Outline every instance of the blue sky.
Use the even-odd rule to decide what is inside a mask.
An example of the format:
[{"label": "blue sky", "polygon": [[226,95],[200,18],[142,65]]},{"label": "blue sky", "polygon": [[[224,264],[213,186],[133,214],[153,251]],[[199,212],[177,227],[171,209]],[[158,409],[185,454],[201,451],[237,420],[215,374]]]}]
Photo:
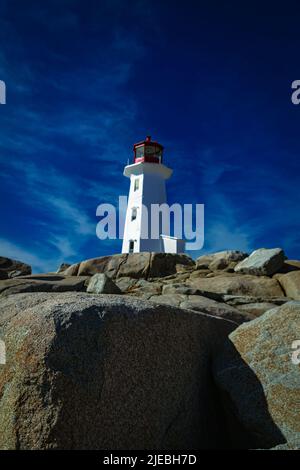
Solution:
[{"label": "blue sky", "polygon": [[7,104],[0,106],[1,227],[0,232],[0,255],[17,258],[30,263],[36,272],[54,270],[61,261],[73,262],[91,257],[120,252],[121,240],[99,241],[96,236],[96,206],[102,202],[117,203],[119,194],[128,194],[128,181],[122,174],[124,165],[131,156],[132,144],[150,134],[165,146],[165,162],[175,170],[168,184],[169,202],[205,203],[205,244],[201,253],[226,249],[250,250],[260,247],[282,246],[290,258],[299,258],[300,238],[299,221],[300,146],[299,131],[300,107],[291,103],[291,82],[300,78],[299,61],[300,34],[298,21],[300,9],[296,2],[284,2],[281,7],[267,2],[229,2],[121,0],[91,1],[72,0],[30,1],[0,0],[0,79],[7,83]]}]

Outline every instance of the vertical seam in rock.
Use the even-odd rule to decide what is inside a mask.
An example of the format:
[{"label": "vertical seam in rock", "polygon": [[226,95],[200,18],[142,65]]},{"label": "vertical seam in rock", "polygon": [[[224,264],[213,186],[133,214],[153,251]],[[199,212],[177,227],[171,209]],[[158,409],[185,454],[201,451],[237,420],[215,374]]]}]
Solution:
[{"label": "vertical seam in rock", "polygon": [[152,257],[153,253],[151,251],[150,254],[148,266],[146,269],[145,275],[145,279],[148,280],[151,269],[152,263]]},{"label": "vertical seam in rock", "polygon": [[126,258],[122,261],[120,263],[116,271],[115,279],[117,279],[119,274],[120,269],[123,264],[125,264],[128,258],[128,254],[126,254],[125,257]]}]

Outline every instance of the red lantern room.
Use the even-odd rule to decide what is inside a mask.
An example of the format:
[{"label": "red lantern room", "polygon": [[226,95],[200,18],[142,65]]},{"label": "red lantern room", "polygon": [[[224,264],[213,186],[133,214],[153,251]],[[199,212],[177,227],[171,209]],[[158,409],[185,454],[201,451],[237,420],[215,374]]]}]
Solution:
[{"label": "red lantern room", "polygon": [[141,142],[134,144],[133,148],[134,154],[134,163],[146,162],[149,163],[162,163],[163,150],[163,146],[157,142],[151,140],[151,136],[147,136],[145,140]]}]

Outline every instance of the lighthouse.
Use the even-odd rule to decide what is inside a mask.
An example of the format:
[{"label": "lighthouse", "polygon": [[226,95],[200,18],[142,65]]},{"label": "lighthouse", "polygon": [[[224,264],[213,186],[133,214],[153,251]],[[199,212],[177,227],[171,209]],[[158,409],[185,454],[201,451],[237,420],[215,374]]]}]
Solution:
[{"label": "lighthouse", "polygon": [[[130,187],[125,222],[122,250],[122,253],[157,252],[166,253],[180,253],[184,252],[184,241],[175,237],[170,236],[170,234],[163,230],[164,224],[162,220],[154,221],[151,216],[152,212],[151,207],[154,205],[163,205],[167,204],[166,188],[166,181],[171,177],[173,170],[163,164],[163,146],[157,142],[151,140],[151,136],[147,136],[145,140],[134,144],[133,149],[133,163],[125,166],[123,175],[130,179]],[[155,231],[153,226],[154,222],[156,224]],[[156,231],[156,237],[152,234]]]}]

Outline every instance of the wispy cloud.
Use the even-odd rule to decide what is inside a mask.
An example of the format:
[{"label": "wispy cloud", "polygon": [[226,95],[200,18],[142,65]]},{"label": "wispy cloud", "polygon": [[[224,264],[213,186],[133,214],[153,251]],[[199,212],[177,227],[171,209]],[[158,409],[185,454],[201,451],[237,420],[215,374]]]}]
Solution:
[{"label": "wispy cloud", "polygon": [[[14,105],[0,109],[3,113],[0,134],[0,161],[3,186],[11,213],[27,214],[22,230],[32,231],[30,246],[32,258],[9,225],[5,226],[3,233],[2,254],[7,257],[6,251],[16,257],[30,259],[37,269],[53,267],[53,261],[72,261],[85,258],[86,246],[98,246],[97,255],[103,246],[96,237],[96,207],[100,202],[117,202],[119,181],[122,177],[122,163],[126,163],[128,144],[131,138],[137,111],[137,104],[132,94],[126,94],[123,89],[131,78],[135,65],[145,54],[144,46],[134,32],[120,27],[118,16],[113,26],[107,29],[102,47],[94,47],[92,35],[88,40],[91,46],[79,51],[78,61],[70,60],[69,41],[64,41],[65,49],[58,50],[50,41],[46,44],[47,56],[40,55],[40,44],[29,33],[26,41],[32,41],[30,49],[36,58],[32,66],[20,58],[26,53],[22,35],[22,27],[17,34],[10,19],[9,4],[2,12],[1,24],[3,32],[13,39],[2,48],[0,55],[0,73],[4,72],[8,87],[8,102],[14,101]],[[73,47],[81,48],[76,34],[81,22],[75,7],[64,4],[60,17],[53,22],[49,4],[26,10],[22,25],[26,28],[26,16],[30,17],[30,23],[44,28],[43,41],[53,37],[53,33],[60,35],[66,31],[75,38]],[[102,8],[112,9],[109,3]],[[16,217],[13,225],[19,225]],[[62,2],[55,2],[59,8]],[[91,23],[90,32],[95,27]]]},{"label": "wispy cloud", "polygon": [[48,242],[52,244],[56,247],[60,254],[62,259],[62,261],[67,260],[75,256],[76,256],[77,252],[72,245],[70,238],[59,235],[51,235],[53,236],[48,238]]},{"label": "wispy cloud", "polygon": [[[263,161],[259,164],[245,167],[241,156],[244,150],[240,147],[239,153],[233,145],[230,149],[226,148],[210,147],[199,152],[195,161],[195,170],[199,183],[199,190],[188,191],[195,202],[205,203],[205,243],[203,249],[199,252],[191,252],[192,257],[196,257],[204,253],[218,251],[226,249],[237,249],[248,252],[262,246],[271,247],[275,245],[283,247],[288,254],[290,250],[297,250],[299,243],[298,237],[292,234],[297,233],[297,222],[295,218],[298,203],[297,184],[288,185],[282,174],[282,169],[269,168],[268,163]],[[189,181],[187,168],[183,167],[180,176],[184,175],[184,180]],[[299,174],[299,169],[295,168],[295,175]],[[287,157],[291,162],[295,159]]]},{"label": "wispy cloud", "polygon": [[26,197],[21,203],[28,208],[33,207],[39,212],[39,217],[34,222],[34,224],[41,227],[44,235],[44,242],[54,246],[58,252],[58,257],[70,258],[76,255],[87,238],[95,237],[96,221],[92,220],[91,216],[87,214],[86,209],[80,202],[80,198],[85,188],[80,184],[77,186],[75,181],[70,177],[60,174],[55,168],[48,166],[43,166],[39,168],[32,163],[24,167],[13,161],[11,166],[14,170],[14,183],[15,191],[21,198],[25,189]]},{"label": "wispy cloud", "polygon": [[63,219],[65,226],[71,226],[72,231],[79,235],[95,235],[95,224],[91,222],[90,218],[78,207],[71,202],[67,200],[62,198],[58,198],[50,196],[46,196],[45,201],[48,206],[52,206],[56,215],[58,219],[58,225],[61,230],[60,223]]},{"label": "wispy cloud", "polygon": [[27,249],[21,246],[17,245],[13,243],[8,240],[1,238],[0,241],[0,251],[3,256],[24,262],[28,264],[32,267],[34,271],[45,272],[49,271],[49,266],[53,266],[53,268],[58,265],[59,261],[54,259],[47,259],[43,258],[42,254],[35,255],[31,252],[27,251]]}]

